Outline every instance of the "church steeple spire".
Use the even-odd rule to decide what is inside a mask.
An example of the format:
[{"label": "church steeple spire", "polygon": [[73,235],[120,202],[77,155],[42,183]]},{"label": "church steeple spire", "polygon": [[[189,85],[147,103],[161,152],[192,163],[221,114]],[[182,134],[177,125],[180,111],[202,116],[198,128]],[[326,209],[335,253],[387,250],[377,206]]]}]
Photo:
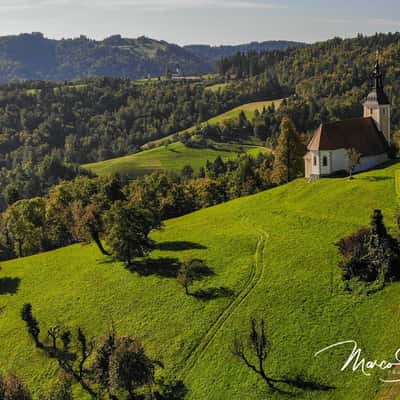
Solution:
[{"label": "church steeple spire", "polygon": [[374,69],[371,75],[371,78],[373,82],[373,90],[368,97],[371,101],[373,97],[379,104],[390,104],[389,100],[384,90],[384,77],[381,69],[380,62],[380,55],[378,50],[376,53],[376,61]]},{"label": "church steeple spire", "polygon": [[377,90],[384,91],[383,79],[383,75],[381,71],[380,64],[380,57],[379,52],[377,49],[376,56],[376,61],[374,70],[372,74],[372,76],[374,83],[374,89]]},{"label": "church steeple spire", "polygon": [[376,60],[373,72],[371,74],[371,79],[373,83],[373,87],[364,104],[364,117],[373,117],[378,128],[382,132],[390,145],[391,139],[390,112],[391,114],[389,99],[384,90],[384,75],[381,68],[379,51],[376,52]]}]

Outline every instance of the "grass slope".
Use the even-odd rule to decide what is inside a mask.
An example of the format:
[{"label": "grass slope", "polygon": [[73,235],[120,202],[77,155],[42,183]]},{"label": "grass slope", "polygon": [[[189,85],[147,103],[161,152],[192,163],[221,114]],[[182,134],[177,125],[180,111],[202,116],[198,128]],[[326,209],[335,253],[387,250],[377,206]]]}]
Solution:
[{"label": "grass slope", "polygon": [[[277,100],[272,100],[248,103],[234,108],[228,111],[217,116],[211,118],[204,122],[200,124],[200,126],[213,125],[238,118],[241,111],[245,111],[244,112],[246,116],[250,121],[252,119],[256,110],[262,111],[263,108],[269,106],[273,103],[277,109],[280,105],[283,99],[275,99]],[[171,141],[171,140],[175,134],[170,135],[165,137],[148,143],[142,146],[142,149],[146,149],[150,146],[160,146],[166,143]],[[197,129],[199,125],[196,125],[177,133],[178,135],[186,132],[192,132]]]},{"label": "grass slope", "polygon": [[264,148],[256,147],[246,147],[235,145],[216,144],[214,149],[207,148],[203,149],[190,148],[179,142],[165,146],[159,147],[131,155],[85,165],[83,167],[92,171],[98,175],[116,173],[127,174],[133,177],[140,176],[154,172],[163,170],[174,171],[180,171],[184,166],[189,164],[196,170],[205,165],[207,160],[213,161],[219,154],[224,160],[236,158],[239,152],[244,151],[250,154],[255,155],[262,151],[268,151]]},{"label": "grass slope", "polygon": [[221,90],[223,90],[230,84],[226,83],[217,83],[219,84],[214,84],[207,87],[207,90],[209,90],[213,92],[217,92]]},{"label": "grass slope", "polygon": [[[310,390],[299,393],[303,399],[336,400],[374,399],[380,387],[376,373],[367,377],[358,372],[341,372],[340,368],[350,352],[350,348],[339,348],[318,357],[313,356],[316,351],[337,341],[356,339],[368,358],[391,358],[398,345],[398,319],[400,315],[400,283],[395,283],[370,296],[350,294],[343,291],[338,264],[339,256],[334,244],[341,237],[368,223],[373,208],[382,208],[388,226],[393,232],[397,201],[394,184],[395,166],[358,175],[351,181],[344,179],[324,179],[312,184],[302,179],[272,190],[207,209],[167,222],[164,230],[153,234],[160,246],[150,257],[153,262],[129,272],[122,264],[102,257],[94,247],[77,245],[32,257],[2,263],[0,306],[0,357],[2,370],[13,370],[23,376],[29,385],[39,391],[46,381],[54,377],[57,369],[55,363],[44,358],[33,346],[18,315],[24,302],[31,302],[44,330],[56,321],[71,327],[82,325],[90,335],[106,334],[111,318],[115,321],[119,333],[139,336],[151,355],[162,359],[168,372],[184,377],[191,400],[253,400],[290,398],[282,393],[268,392],[264,384],[251,372],[240,364],[230,353],[232,340],[236,334],[247,335],[249,316],[265,317],[271,345],[267,371],[275,377],[306,375],[309,379],[336,387],[329,391]],[[174,278],[175,273],[174,260],[190,256],[204,258],[215,274],[195,284],[192,290],[209,289],[223,287],[234,290],[234,297],[218,297],[207,301],[187,296]],[[294,393],[295,388],[280,387]]]}]

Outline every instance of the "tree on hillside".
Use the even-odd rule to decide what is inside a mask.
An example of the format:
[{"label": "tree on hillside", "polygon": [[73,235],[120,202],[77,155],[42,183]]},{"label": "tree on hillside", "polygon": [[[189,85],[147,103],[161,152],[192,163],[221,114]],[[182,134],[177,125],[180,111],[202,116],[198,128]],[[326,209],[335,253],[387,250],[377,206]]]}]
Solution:
[{"label": "tree on hillside", "polygon": [[159,226],[158,222],[152,213],[149,211],[125,202],[117,201],[111,207],[105,214],[104,218],[106,231],[105,238],[108,245],[112,250],[113,255],[118,259],[125,262],[129,265],[135,257],[141,257],[146,255],[153,247],[153,243],[149,236],[150,232]]},{"label": "tree on hillside", "polygon": [[[265,363],[267,359],[269,348],[268,350],[269,343],[265,331],[265,322],[263,319],[259,322],[254,318],[252,318],[248,342],[246,346],[240,338],[235,338],[233,345],[233,354],[237,357],[250,369],[258,375],[272,388],[274,380],[268,376],[265,370]],[[246,352],[246,347],[251,351],[255,357],[255,362],[251,361],[250,356]]]},{"label": "tree on hillside", "polygon": [[[146,398],[154,398],[162,400],[183,399],[182,395],[184,386],[181,381],[173,385],[166,385],[161,381],[155,392],[152,387],[155,383],[155,367],[163,367],[161,363],[149,357],[141,343],[136,339],[127,336],[121,337],[116,335],[115,328],[111,329],[109,335],[104,339],[88,338],[82,328],[78,327],[75,335],[72,331],[56,326],[48,329],[48,338],[52,342],[51,346],[45,346],[41,347],[45,355],[56,360],[63,373],[56,385],[51,388],[49,400],[71,400],[71,386],[72,382],[79,384],[84,391],[89,394],[91,398],[100,399],[107,397],[111,400],[126,399],[130,400]],[[5,397],[5,400],[27,400],[31,397]],[[1,395],[3,381],[0,374],[0,400],[4,399]],[[167,392],[178,395],[175,397],[166,397],[162,395]]]},{"label": "tree on hillside", "polygon": [[348,169],[349,178],[353,180],[352,174],[357,165],[359,165],[361,160],[361,153],[356,150],[355,148],[350,148],[345,152],[347,152],[348,162]]},{"label": "tree on hillside", "polygon": [[185,165],[182,169],[181,171],[181,175],[184,180],[189,180],[193,178],[194,172],[193,167],[192,169],[191,165]]},{"label": "tree on hillside", "polygon": [[362,229],[351,235],[340,240],[337,245],[343,258],[339,265],[343,272],[343,280],[349,280],[355,277],[367,283],[373,282],[379,279],[382,283],[400,279],[400,247],[399,242],[388,233],[384,224],[381,210],[374,210],[371,220],[371,224],[369,229]]},{"label": "tree on hillside", "polygon": [[204,267],[204,261],[197,259],[190,258],[183,262],[180,268],[178,275],[178,282],[184,287],[186,295],[190,295],[189,288],[194,281],[198,276],[198,270]]},{"label": "tree on hillside", "polygon": [[[91,203],[84,209],[82,214],[78,213],[78,215],[74,214],[76,216],[75,221],[76,230],[81,239],[86,240],[89,238],[93,240],[103,255],[112,255],[107,251],[106,251],[102,243],[100,236],[104,228],[103,224],[103,220],[96,204]],[[80,208],[75,208],[74,210],[75,212],[80,210]]]},{"label": "tree on hillside", "polygon": [[124,390],[128,392],[128,399],[137,399],[136,395],[137,390],[146,386],[150,388],[155,382],[155,371],[156,367],[161,365],[147,356],[143,347],[138,340],[127,337],[122,337],[116,339],[116,345],[114,350],[110,357],[109,364],[109,382],[111,393],[116,392],[120,390]]},{"label": "tree on hillside", "polygon": [[27,200],[21,200],[9,207],[4,217],[5,221],[4,226],[7,231],[8,237],[13,244],[15,253],[20,257],[30,255],[42,250],[44,248],[46,239],[45,224],[45,200],[42,198],[35,198]]},{"label": "tree on hillside", "polygon": [[292,122],[288,117],[284,117],[281,122],[280,133],[278,140],[278,143],[274,152],[275,156],[273,167],[272,179],[274,183],[279,184],[286,183],[299,176],[302,171],[303,163],[302,157],[304,153],[304,147],[300,140],[300,138]]}]

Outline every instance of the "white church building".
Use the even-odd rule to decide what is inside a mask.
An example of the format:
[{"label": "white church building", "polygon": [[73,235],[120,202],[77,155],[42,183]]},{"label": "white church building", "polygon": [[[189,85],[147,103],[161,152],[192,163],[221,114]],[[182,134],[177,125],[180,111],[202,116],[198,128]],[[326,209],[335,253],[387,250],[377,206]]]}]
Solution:
[{"label": "white church building", "polygon": [[373,73],[374,87],[364,103],[364,117],[322,124],[315,132],[307,147],[308,151],[304,157],[305,165],[305,177],[311,179],[318,179],[319,177],[332,175],[348,169],[349,161],[347,154],[348,149],[355,148],[361,155],[361,160],[353,172],[358,172],[370,169],[388,160],[387,150],[391,142],[390,105],[389,99],[384,90],[383,78],[378,59]]}]

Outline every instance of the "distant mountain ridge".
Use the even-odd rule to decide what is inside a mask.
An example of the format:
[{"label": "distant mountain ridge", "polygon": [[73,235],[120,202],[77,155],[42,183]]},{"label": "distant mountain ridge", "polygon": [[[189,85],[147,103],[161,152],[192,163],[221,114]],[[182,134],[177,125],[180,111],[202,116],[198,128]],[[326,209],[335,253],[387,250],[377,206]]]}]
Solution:
[{"label": "distant mountain ridge", "polygon": [[272,41],[266,41],[260,42],[254,41],[254,42],[236,45],[226,45],[214,46],[198,44],[200,45],[188,45],[183,47],[194,54],[203,57],[205,57],[210,60],[215,61],[222,57],[229,57],[234,55],[239,52],[243,52],[254,51],[258,52],[280,50],[285,50],[294,47],[303,47],[307,45],[306,43],[302,42],[276,40]]},{"label": "distant mountain ridge", "polygon": [[155,77],[163,75],[168,71],[173,71],[178,68],[186,74],[195,74],[215,72],[215,63],[220,57],[234,54],[238,51],[254,50],[259,51],[283,49],[293,46],[305,45],[294,42],[277,41],[271,42],[253,43],[235,46],[221,46],[215,47],[204,45],[180,46],[142,36],[136,39],[124,38],[120,35],[115,35],[99,41],[93,40],[83,36],[77,38],[56,40],[47,38],[41,33],[24,34],[0,37],[0,82],[7,82],[17,80],[73,80],[96,76],[128,77],[134,79],[144,78],[148,76]]}]

